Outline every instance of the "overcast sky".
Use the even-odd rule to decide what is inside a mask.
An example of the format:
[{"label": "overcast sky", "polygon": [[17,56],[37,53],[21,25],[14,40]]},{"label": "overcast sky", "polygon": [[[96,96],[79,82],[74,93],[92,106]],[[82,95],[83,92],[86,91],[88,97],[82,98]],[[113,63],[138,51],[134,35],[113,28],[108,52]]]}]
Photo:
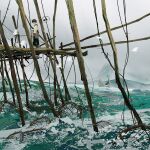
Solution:
[{"label": "overcast sky", "polygon": [[[150,41],[138,42],[130,44],[130,58],[129,63],[127,67],[126,74],[126,78],[142,82],[150,82],[150,66],[149,68],[150,61],[149,56],[150,58]],[[80,33],[80,37],[82,38],[92,34],[96,33],[96,27],[93,9],[92,4],[92,0],[74,0],[75,11],[78,27]],[[58,7],[56,25],[56,36],[57,46],[59,46],[60,42],[67,43],[73,40],[69,22],[65,0],[58,0]],[[89,75],[89,67],[91,72],[94,79],[98,79],[105,80],[104,73],[100,70],[108,65],[102,53],[100,48],[93,49],[88,49],[88,55],[85,59],[87,72]],[[127,21],[131,21],[140,17],[150,12],[150,0],[126,0],[127,12]],[[128,27],[129,33],[129,39],[144,37],[150,35],[150,16],[142,21]],[[106,0],[107,10],[109,20],[112,27],[120,25],[119,15],[117,9],[117,0]],[[17,16],[17,6],[15,0],[11,0],[11,4],[9,9],[5,23],[10,29],[14,30],[12,25],[12,21],[11,16],[13,15]],[[45,8],[46,16],[50,17],[49,23],[49,27],[52,34],[52,18],[53,14],[54,0],[42,0]],[[122,68],[125,60],[126,49],[126,45],[125,44],[121,45],[117,45],[118,49],[120,69]],[[104,22],[102,17],[101,6],[101,0],[96,0],[100,31],[103,31],[105,28]],[[113,31],[113,34],[116,41],[121,40],[125,40],[125,36],[122,29],[121,30]],[[3,19],[6,9],[9,0],[0,0],[1,19]],[[31,18],[37,18],[35,13],[35,9],[33,3],[33,1],[29,0],[30,4]],[[98,44],[98,40],[96,37],[92,39],[82,43],[82,45]],[[119,0],[120,8],[123,22],[124,22],[123,13],[123,0]],[[108,42],[108,38],[106,34],[102,35],[103,43]],[[27,16],[28,16],[27,0],[23,0]],[[9,31],[5,30],[8,39],[14,36]],[[21,24],[21,19],[19,22],[19,30],[22,34],[24,31]],[[112,59],[111,47],[109,46],[104,48],[108,51]],[[32,74],[32,66],[27,69],[28,75]],[[70,66],[71,61],[67,61],[67,68],[66,73]],[[69,80],[72,81],[73,79],[73,71]],[[41,5],[41,0],[38,0],[40,7]],[[45,75],[44,71],[44,67],[42,70]],[[88,74],[89,80],[91,78]],[[33,79],[36,79],[35,75]],[[113,75],[110,76],[113,78]]]}]

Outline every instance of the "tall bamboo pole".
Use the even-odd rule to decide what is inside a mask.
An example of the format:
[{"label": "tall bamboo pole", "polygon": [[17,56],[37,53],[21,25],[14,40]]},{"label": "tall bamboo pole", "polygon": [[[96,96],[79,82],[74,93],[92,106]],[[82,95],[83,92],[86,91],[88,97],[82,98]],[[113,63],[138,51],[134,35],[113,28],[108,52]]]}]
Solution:
[{"label": "tall bamboo pole", "polygon": [[0,22],[0,32],[2,39],[5,49],[7,52],[7,54],[9,58],[9,62],[11,73],[12,78],[14,86],[14,87],[16,94],[18,102],[19,108],[19,112],[21,120],[22,126],[26,125],[25,124],[24,115],[22,103],[20,94],[19,89],[17,82],[17,81],[14,65],[12,55],[8,44],[6,38],[4,34],[4,32],[1,21]]},{"label": "tall bamboo pole", "polygon": [[[54,9],[53,22],[53,47],[55,51],[56,47],[56,39],[55,41],[56,37],[55,39],[56,32],[55,34],[56,29],[55,31],[56,18],[57,6],[57,2],[59,1],[55,0]],[[55,70],[54,75],[54,99],[58,100],[57,99],[57,90],[56,92],[57,88],[57,83],[55,74],[56,74],[56,60],[55,59],[57,59],[56,56],[54,60],[54,65],[55,69],[54,72]]]},{"label": "tall bamboo pole", "polygon": [[96,119],[94,111],[92,104],[92,100],[89,89],[88,84],[87,77],[85,69],[84,61],[81,49],[80,40],[78,29],[75,16],[73,2],[72,0],[66,0],[66,2],[68,10],[70,22],[72,31],[75,44],[77,56],[79,67],[81,75],[81,78],[83,82],[85,89],[87,99],[89,110],[91,117],[94,131],[98,132],[98,128],[97,126]]},{"label": "tall bamboo pole", "polygon": [[132,113],[133,111],[134,116],[136,119],[139,125],[143,125],[143,123],[139,115],[133,105],[131,104],[129,99],[125,91],[125,90],[122,85],[121,82],[119,74],[118,56],[117,51],[118,51],[114,40],[113,35],[112,35],[110,26],[109,21],[107,17],[106,6],[105,0],[101,0],[102,8],[103,17],[105,24],[107,32],[107,34],[109,38],[113,52],[114,60],[115,75],[117,86],[118,84],[118,87],[120,90],[124,99],[124,101],[126,105],[129,109],[129,111],[130,109]]},{"label": "tall bamboo pole", "polygon": [[41,74],[40,68],[37,60],[35,51],[33,45],[30,35],[30,34],[27,24],[26,17],[23,4],[22,1],[23,0],[16,0],[17,3],[19,7],[21,17],[23,25],[24,28],[26,33],[30,48],[32,52],[32,56],[34,63],[34,64],[36,71],[40,84],[43,94],[43,95],[45,99],[49,105],[54,116],[58,117],[58,114],[54,107],[53,103],[52,102],[49,98],[45,87],[44,84]]}]

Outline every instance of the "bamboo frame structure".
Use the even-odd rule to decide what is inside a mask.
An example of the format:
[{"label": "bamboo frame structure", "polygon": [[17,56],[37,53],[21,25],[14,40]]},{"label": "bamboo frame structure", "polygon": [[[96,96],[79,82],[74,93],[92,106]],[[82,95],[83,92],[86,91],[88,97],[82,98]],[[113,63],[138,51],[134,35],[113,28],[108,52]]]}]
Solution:
[{"label": "bamboo frame structure", "polygon": [[[17,48],[15,45],[9,46],[3,28],[3,22],[0,21],[0,35],[3,41],[0,44],[0,71],[2,79],[2,84],[4,99],[4,103],[8,103],[6,88],[6,81],[7,79],[12,95],[13,105],[18,108],[20,119],[23,127],[25,124],[25,120],[22,101],[21,97],[22,87],[20,76],[20,74],[18,70],[19,65],[21,68],[24,88],[26,96],[26,108],[30,109],[29,95],[28,90],[28,84],[30,87],[30,83],[27,78],[24,60],[33,59],[34,65],[43,96],[49,107],[55,118],[56,117],[61,117],[62,109],[68,104],[74,103],[71,98],[71,94],[68,87],[67,80],[65,76],[64,57],[70,56],[76,58],[78,63],[81,79],[83,83],[86,97],[88,105],[88,109],[91,119],[94,132],[98,132],[98,123],[96,120],[96,116],[95,114],[89,87],[88,82],[87,75],[84,58],[89,53],[85,49],[108,46],[110,45],[113,51],[114,65],[110,64],[113,69],[115,73],[115,77],[117,85],[122,94],[125,103],[128,108],[133,114],[136,121],[138,125],[135,127],[141,127],[144,131],[147,126],[144,126],[142,120],[134,107],[131,103],[129,98],[121,82],[120,72],[119,71],[118,54],[117,44],[127,44],[146,40],[150,40],[150,36],[146,37],[133,39],[131,40],[115,41],[113,36],[112,31],[123,28],[124,26],[131,25],[135,23],[139,22],[146,18],[150,16],[150,13],[143,16],[130,22],[111,28],[107,15],[106,8],[105,0],[101,0],[102,9],[102,13],[106,29],[105,31],[100,32],[98,26],[98,20],[97,15],[95,15],[96,19],[98,33],[89,36],[82,39],[80,39],[80,34],[78,30],[74,7],[73,0],[65,0],[67,8],[68,16],[74,42],[69,43],[64,45],[61,43],[59,48],[57,48],[56,41],[56,22],[57,6],[58,0],[55,0],[54,5],[53,20],[52,39],[46,31],[42,18],[40,8],[37,0],[33,0],[38,20],[42,34],[40,36],[44,44],[41,44],[41,47],[35,48],[33,45],[32,37],[29,29],[28,22],[31,28],[30,21],[26,15],[23,0],[16,0],[18,6],[21,19],[27,40],[28,40],[29,48],[21,48],[20,36],[19,34],[15,36],[15,43],[18,39],[19,46]],[[46,89],[39,62],[38,61],[37,54],[38,56],[43,53],[49,61],[49,66],[51,65],[53,77],[54,99],[52,99],[52,95],[49,95]],[[81,46],[81,42],[92,38],[98,36],[107,33],[109,39],[109,43],[102,43],[93,45]],[[59,84],[59,75],[55,66],[59,63],[57,55],[61,57],[61,67],[59,67],[60,74],[62,78],[63,84],[63,89],[61,89],[61,81]],[[12,20],[14,25],[14,29],[18,30],[18,25],[16,21],[14,16],[12,16]],[[94,0],[94,9],[96,13],[96,4]],[[11,77],[8,71],[8,65],[10,67]],[[74,65],[74,73],[76,77],[75,64],[71,64]],[[74,45],[74,47],[68,48],[69,45]],[[63,95],[63,90],[64,88],[65,94]],[[48,74],[50,79],[49,71],[48,69]],[[108,56],[104,56],[108,59]],[[6,64],[8,60],[9,64]],[[17,61],[19,62],[18,66]]]},{"label": "bamboo frame structure", "polygon": [[[68,56],[72,56],[76,57],[76,53],[75,51],[73,52],[67,52],[63,50],[54,50],[51,48],[35,48],[34,51],[35,49],[35,54],[38,55],[43,54],[47,55],[49,54],[53,55]],[[29,48],[22,48],[14,47],[10,46],[10,49],[12,53],[16,56],[18,55],[19,56],[26,54],[27,55],[28,53],[31,57],[31,52],[33,51]],[[7,58],[7,56],[8,55],[4,53],[8,52],[6,51],[4,45],[0,45],[0,53],[1,53],[6,55]],[[87,51],[85,51],[84,53],[83,51],[83,56],[87,56]]]}]

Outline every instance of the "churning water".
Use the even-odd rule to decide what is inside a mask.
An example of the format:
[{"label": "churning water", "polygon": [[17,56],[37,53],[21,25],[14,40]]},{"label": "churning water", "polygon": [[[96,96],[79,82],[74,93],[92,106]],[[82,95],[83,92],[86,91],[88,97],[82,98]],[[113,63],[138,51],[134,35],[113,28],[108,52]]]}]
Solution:
[{"label": "churning water", "polygon": [[[99,133],[94,133],[92,127],[85,95],[83,85],[69,85],[69,89],[73,102],[84,109],[81,115],[74,106],[75,105],[69,104],[63,111],[62,118],[55,119],[51,113],[47,104],[43,99],[40,88],[38,82],[31,81],[32,87],[29,91],[29,96],[32,109],[28,110],[24,107],[25,116],[26,122],[26,127],[21,128],[18,114],[16,109],[9,105],[5,105],[5,106],[0,114],[0,150],[88,150],[93,149],[91,150],[126,149],[138,149],[143,150],[150,149],[150,144],[148,140],[148,136],[142,130],[138,130],[124,134],[124,139],[120,140],[118,136],[120,131],[127,126],[132,125],[132,118],[130,113],[124,105],[123,100],[121,94],[117,88],[113,87],[98,87],[98,86],[93,89],[91,87],[91,93],[93,100],[93,105],[96,115],[99,128]],[[147,125],[150,124],[150,90],[143,89],[143,90],[138,87],[140,89],[130,89],[130,94],[132,103],[138,111],[142,119]],[[26,93],[22,92],[22,99],[25,100],[25,94]],[[50,91],[50,87],[46,83],[47,91]],[[11,98],[11,95],[8,89],[7,95]],[[32,121],[38,118],[41,118],[35,122]],[[124,126],[122,118],[124,113]]]}]

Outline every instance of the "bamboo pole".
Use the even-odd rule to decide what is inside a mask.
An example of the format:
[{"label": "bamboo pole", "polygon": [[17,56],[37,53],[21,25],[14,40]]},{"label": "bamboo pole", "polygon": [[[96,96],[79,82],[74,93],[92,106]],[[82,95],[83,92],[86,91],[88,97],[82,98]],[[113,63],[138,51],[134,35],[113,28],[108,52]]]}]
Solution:
[{"label": "bamboo pole", "polygon": [[85,89],[87,99],[89,110],[91,117],[93,127],[94,131],[98,132],[98,128],[97,126],[96,119],[94,111],[92,104],[92,100],[89,89],[88,84],[85,68],[84,61],[81,50],[80,39],[78,30],[75,16],[73,2],[72,0],[66,0],[67,7],[70,21],[72,31],[75,44],[77,56],[79,67],[81,75],[81,79],[83,82]]},{"label": "bamboo pole", "polygon": [[55,0],[54,4],[55,2],[54,7],[53,21],[53,46],[55,50],[56,48],[56,39],[55,41],[56,37],[55,39],[56,35],[56,18],[57,6],[58,0]]},{"label": "bamboo pole", "polygon": [[49,98],[45,87],[44,84],[41,74],[40,68],[37,60],[36,55],[32,42],[30,35],[30,34],[27,24],[26,17],[23,5],[22,0],[16,0],[17,3],[19,7],[21,17],[23,25],[24,28],[26,33],[30,48],[32,52],[32,56],[34,63],[34,64],[36,71],[40,84],[43,94],[43,95],[45,99],[49,105],[54,116],[58,117],[58,114],[54,107],[53,103],[52,102]]},{"label": "bamboo pole", "polygon": [[19,112],[21,120],[22,126],[26,125],[25,124],[24,114],[23,109],[21,98],[18,85],[17,82],[17,81],[14,65],[13,60],[10,49],[5,36],[4,33],[4,32],[1,21],[0,22],[0,32],[2,39],[4,45],[9,57],[9,63],[11,71],[12,80],[13,80],[14,87],[17,97],[19,108]]},{"label": "bamboo pole", "polygon": [[[56,47],[56,39],[55,41],[56,37],[55,39],[56,32],[55,34],[56,29],[55,31],[56,18],[57,6],[57,0],[55,0],[54,9],[53,22],[53,47],[55,51]],[[55,80],[57,80],[55,75],[56,73],[56,63],[57,59],[55,56],[54,63],[54,68],[55,68],[54,72],[55,70],[54,75],[54,99],[56,102],[55,103],[57,104],[57,81]]]},{"label": "bamboo pole", "polygon": [[[36,54],[37,55],[42,54],[49,55],[47,54],[53,55],[57,55],[68,56],[72,56],[76,57],[76,55],[75,51],[71,52],[67,52],[63,50],[54,50],[50,48],[45,48],[45,47],[43,48],[36,48],[34,49]],[[32,52],[33,51],[29,48],[22,48],[14,47],[10,46],[10,49],[15,56],[16,53],[21,55],[26,54],[31,54]],[[0,53],[5,53],[6,51],[4,45],[0,45]],[[87,56],[87,51],[84,51],[83,54],[85,56]]]},{"label": "bamboo pole", "polygon": [[118,53],[117,46],[116,48],[115,42],[113,36],[111,32],[111,30],[108,18],[107,19],[106,5],[105,0],[101,0],[102,7],[102,11],[103,17],[107,31],[107,34],[109,38],[113,52],[114,60],[115,75],[117,86],[118,84],[118,87],[120,90],[124,99],[124,101],[129,110],[132,110],[130,111],[134,113],[133,114],[136,119],[138,123],[138,125],[143,125],[143,123],[139,115],[134,107],[130,102],[130,101],[125,91],[125,90],[122,85],[121,82],[119,74],[118,56],[117,51]]}]

